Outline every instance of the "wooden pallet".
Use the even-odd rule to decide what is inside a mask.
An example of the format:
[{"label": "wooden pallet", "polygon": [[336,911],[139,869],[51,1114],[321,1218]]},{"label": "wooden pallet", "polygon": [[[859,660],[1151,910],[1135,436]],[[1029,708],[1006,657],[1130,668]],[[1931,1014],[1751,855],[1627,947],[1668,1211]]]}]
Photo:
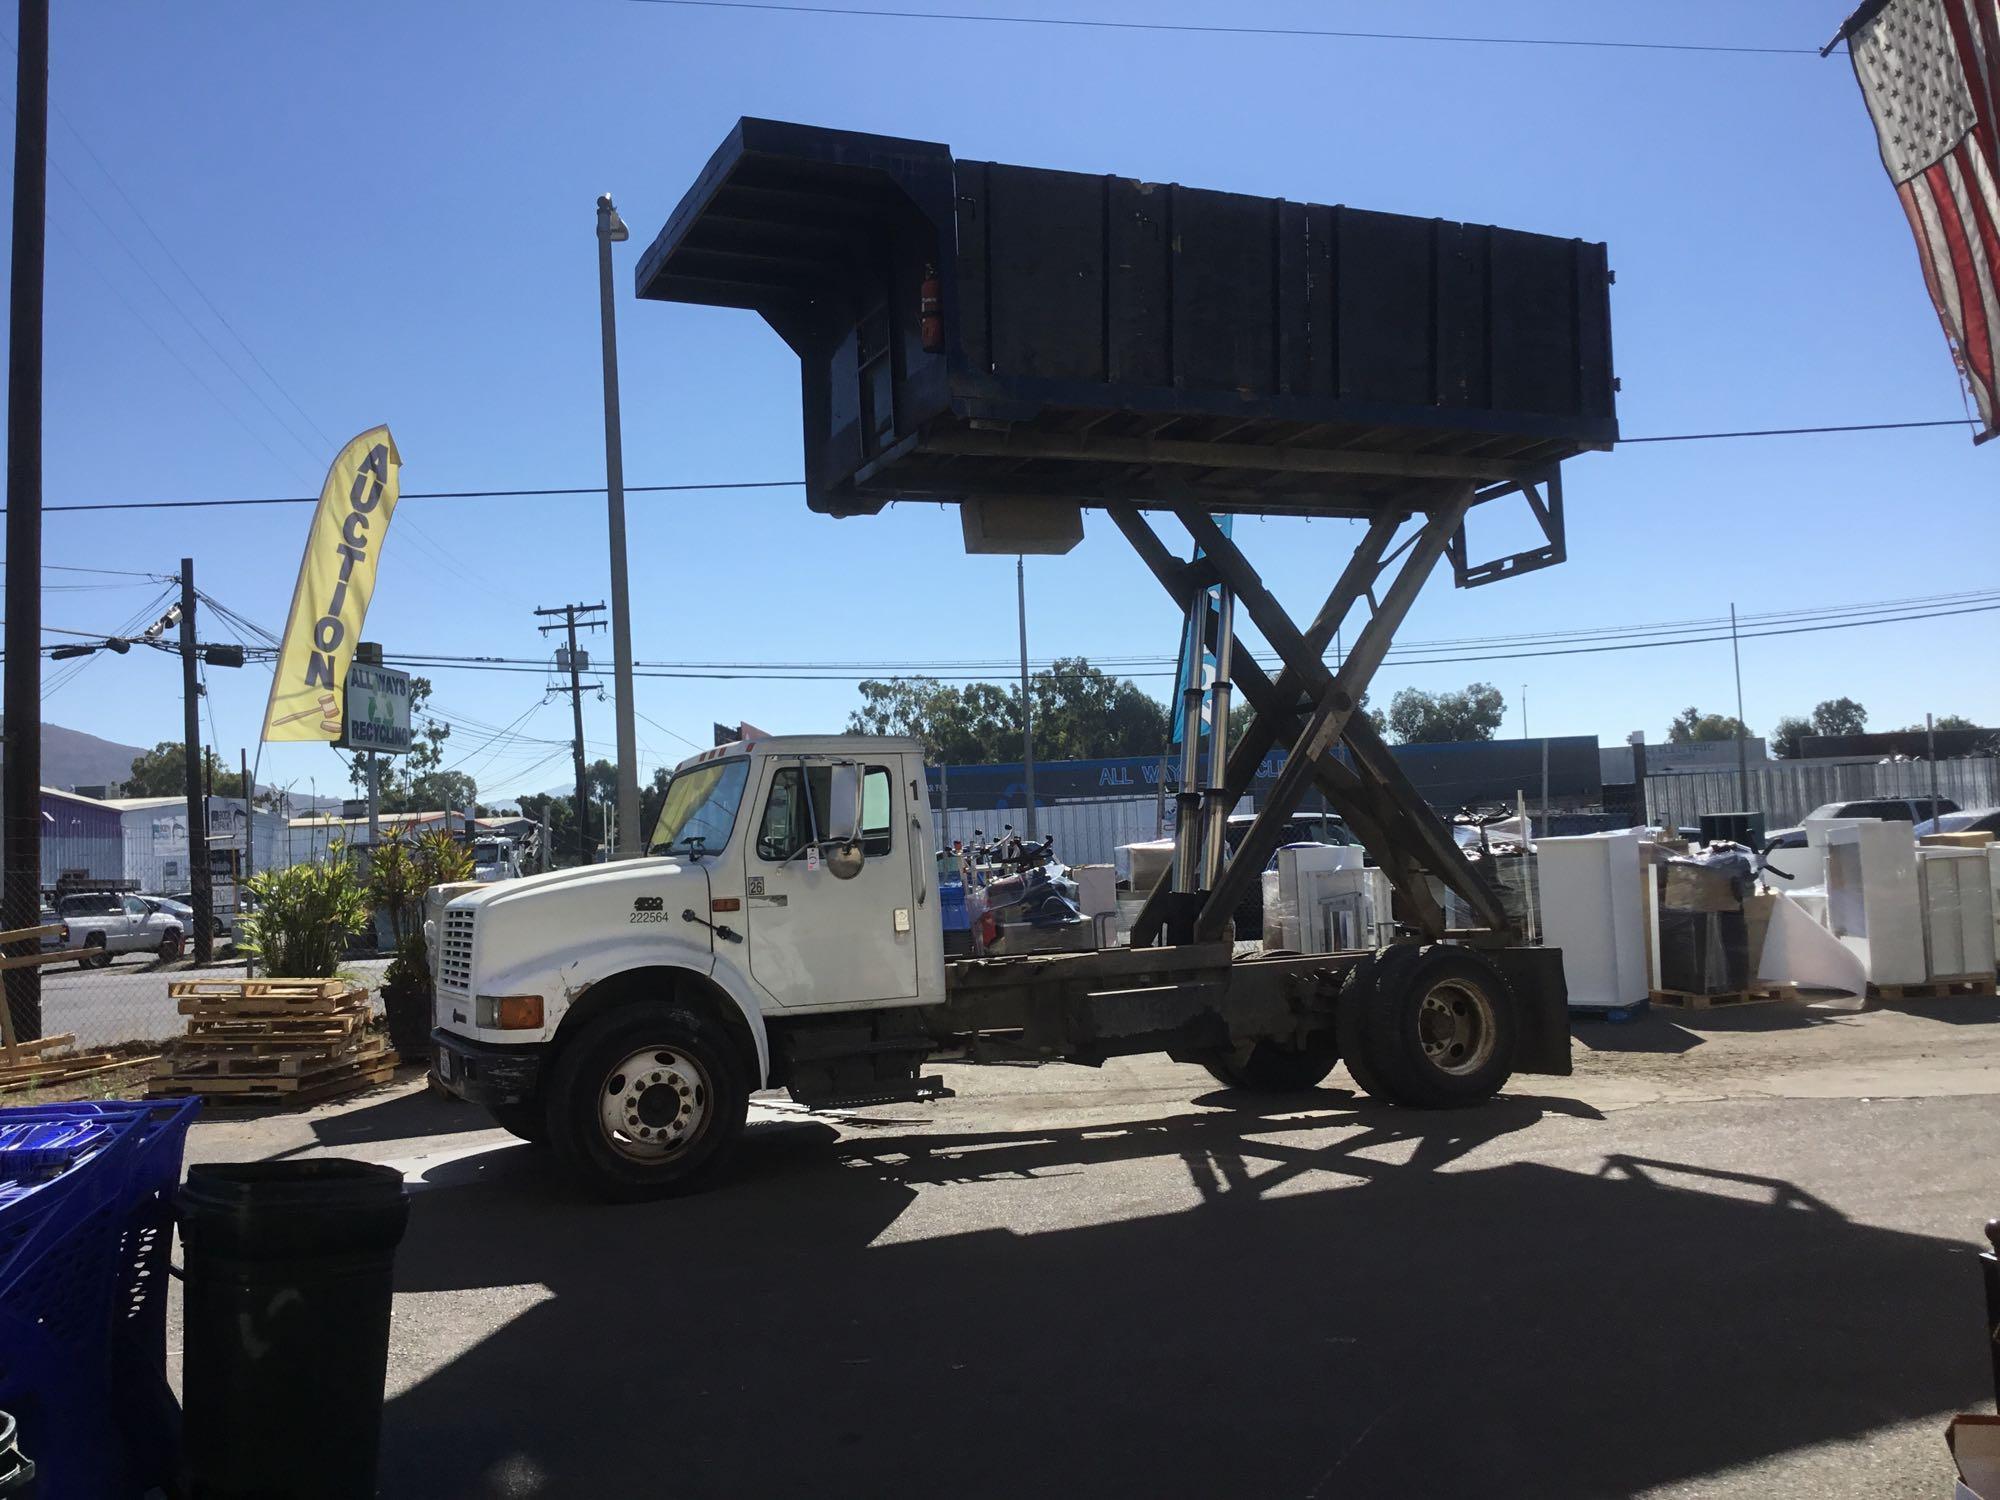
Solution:
[{"label": "wooden pallet", "polygon": [[393,1051],[382,1048],[366,1055],[343,1058],[305,1070],[255,1075],[202,1071],[210,1062],[176,1059],[173,1073],[154,1079],[148,1091],[154,1096],[196,1094],[206,1097],[221,1095],[253,1102],[266,1100],[291,1104],[333,1095],[390,1080],[400,1059]]},{"label": "wooden pallet", "polygon": [[365,988],[337,979],[195,979],[175,982],[168,987],[179,1012],[188,1018],[186,1035],[171,1045],[168,1071],[151,1085],[154,1095],[195,1093],[219,1102],[301,1104],[388,1080],[398,1060],[382,1036],[368,1032],[372,1009]]},{"label": "wooden pallet", "polygon": [[298,1078],[155,1078],[149,1091],[153,1098],[183,1094],[198,1094],[214,1108],[276,1104],[298,1108],[389,1082],[396,1076],[396,1054],[389,1052],[374,1062],[349,1064]]},{"label": "wooden pallet", "polygon": [[194,978],[169,982],[169,995],[176,999],[210,999],[224,1001],[260,999],[291,1002],[338,1001],[365,994],[361,987],[343,979],[251,978],[242,979]]},{"label": "wooden pallet", "polygon": [[1794,986],[1764,985],[1742,991],[1707,994],[1677,990],[1654,990],[1650,992],[1650,1001],[1658,1006],[1693,1010],[1779,1002],[1800,998]]},{"label": "wooden pallet", "polygon": [[156,1062],[158,1054],[130,1055],[101,1051],[79,1052],[73,1050],[75,1037],[69,1033],[56,1036],[0,1046],[0,1093],[31,1088],[49,1087],[96,1075]]},{"label": "wooden pallet", "polygon": [[325,1048],[277,1051],[244,1050],[236,1047],[218,1048],[181,1042],[173,1049],[172,1076],[176,1081],[195,1082],[216,1078],[247,1077],[279,1079],[308,1077],[353,1063],[373,1062],[390,1055],[385,1038],[378,1036],[368,1038],[356,1049],[332,1054]]},{"label": "wooden pallet", "polygon": [[1872,1000],[1895,1001],[1934,999],[1954,997],[1995,997],[1997,980],[1992,976],[1968,976],[1954,979],[1940,979],[1917,984],[1868,985],[1868,998]]}]

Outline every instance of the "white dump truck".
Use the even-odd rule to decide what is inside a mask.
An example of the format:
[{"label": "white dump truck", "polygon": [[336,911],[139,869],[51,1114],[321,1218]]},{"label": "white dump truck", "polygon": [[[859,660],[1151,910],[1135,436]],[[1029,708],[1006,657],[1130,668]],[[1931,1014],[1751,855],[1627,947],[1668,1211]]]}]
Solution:
[{"label": "white dump truck", "polygon": [[846,1107],[930,1097],[943,1091],[922,1069],[935,1058],[1100,1063],[1112,1056],[1156,1051],[1202,1067],[1224,1084],[1260,1092],[1310,1089],[1341,1060],[1369,1095],[1408,1106],[1441,1107],[1485,1101],[1516,1071],[1567,1073],[1570,1055],[1559,956],[1549,949],[1414,942],[1373,953],[1239,956],[1227,941],[946,961],[921,747],[906,738],[773,737],[702,752],[676,769],[647,858],[527,877],[458,894],[432,920],[436,1074],[448,1090],[484,1106],[512,1133],[553,1146],[565,1165],[610,1198],[683,1192],[714,1179],[743,1127],[751,1092],[781,1087],[805,1105]]}]

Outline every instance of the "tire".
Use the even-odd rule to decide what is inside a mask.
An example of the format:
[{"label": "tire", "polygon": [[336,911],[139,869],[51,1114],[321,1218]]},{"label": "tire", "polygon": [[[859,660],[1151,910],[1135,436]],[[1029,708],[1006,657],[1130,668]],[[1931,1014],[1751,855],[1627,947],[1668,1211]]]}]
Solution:
[{"label": "tire", "polygon": [[162,936],[157,955],[163,960],[170,960],[180,957],[184,946],[184,939],[179,929],[172,929]]},{"label": "tire", "polygon": [[1411,951],[1413,956],[1389,966],[1378,964],[1358,1010],[1364,1012],[1368,1062],[1397,1102],[1419,1108],[1453,1108],[1485,1102],[1506,1084],[1513,1070],[1518,1033],[1514,993],[1495,967],[1472,950],[1446,943]]},{"label": "tire", "polygon": [[108,950],[106,940],[101,934],[85,936],[84,947],[92,951],[79,960],[79,967],[84,969],[101,968],[108,966],[112,961],[112,957]]},{"label": "tire", "polygon": [[589,1026],[560,1053],[549,1087],[547,1106],[548,1139],[563,1164],[600,1196],[613,1202],[689,1194],[709,1186],[720,1174],[743,1127],[750,1090],[735,1046],[720,1024],[690,1007],[669,1002],[627,1003]]},{"label": "tire", "polygon": [[1356,1085],[1371,1098],[1384,1103],[1404,1103],[1404,1098],[1389,1075],[1376,1062],[1376,1045],[1369,1026],[1374,994],[1380,985],[1395,986],[1419,952],[1406,944],[1380,950],[1351,969],[1339,997],[1337,1012],[1338,1051]]},{"label": "tire", "polygon": [[1204,1063],[1207,1072],[1224,1086],[1261,1094],[1294,1094],[1315,1090],[1333,1069],[1339,1057],[1332,1044],[1317,1044],[1301,1048],[1266,1039],[1256,1042],[1247,1057]]},{"label": "tire", "polygon": [[548,1135],[546,1115],[539,1098],[507,1104],[489,1104],[485,1109],[496,1125],[517,1138],[534,1146],[547,1145]]}]

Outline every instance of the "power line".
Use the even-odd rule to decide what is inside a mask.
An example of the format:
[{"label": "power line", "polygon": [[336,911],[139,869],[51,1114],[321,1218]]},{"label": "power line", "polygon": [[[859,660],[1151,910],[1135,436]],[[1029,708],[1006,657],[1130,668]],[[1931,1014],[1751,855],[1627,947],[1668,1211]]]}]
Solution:
[{"label": "power line", "polygon": [[1619,444],[1676,442],[1877,431],[1979,425],[1972,417],[1943,420],[1819,426],[1628,437],[1619,438]]},{"label": "power line", "polygon": [[[1531,649],[1387,659],[1385,666],[1398,669],[1540,658],[1712,643],[1732,639],[1726,630],[1713,633]],[[718,681],[805,681],[846,682],[897,674],[880,671],[774,671],[750,665],[735,670],[693,669],[676,666],[647,666],[634,663],[633,676],[660,679]],[[1878,615],[1869,618],[1835,619],[1803,624],[1773,624],[1769,628],[1739,632],[1740,639],[1757,639],[2000,611],[2000,601],[1956,607]],[[394,657],[386,659],[398,664],[420,663],[427,670],[448,670],[546,674],[548,664],[494,659],[451,659]],[[923,674],[943,681],[990,682],[1010,673],[994,672]],[[1171,670],[1139,670],[1117,674],[1134,679],[1165,679],[1175,675]]]},{"label": "power line", "polygon": [[[318,504],[319,495],[270,497],[100,502],[42,507],[44,512],[134,510]],[[398,500],[587,496],[605,494],[604,485],[571,487],[445,491],[437,492],[404,492]],[[665,493],[788,488],[803,488],[804,480],[740,481],[626,486],[626,493]]]},{"label": "power line", "polygon": [[859,18],[983,23],[1131,32],[1283,38],[1300,38],[1498,46],[1769,55],[1819,56],[1819,48],[1593,39],[1388,32],[1285,26],[1257,26],[1101,19],[783,3],[778,0],[642,0],[646,3],[686,8]]},{"label": "power line", "polygon": [[[1621,437],[1617,445],[1893,431],[1977,425],[1971,419],[1962,417],[1942,420],[1846,424]],[[45,513],[318,504],[318,494],[210,499],[130,500],[44,506]],[[561,487],[475,489],[402,493],[400,500],[419,500],[570,497],[603,495],[606,490],[602,484]],[[772,480],[699,482],[626,486],[626,493],[693,493],[804,488],[805,480]],[[914,499],[890,503],[929,504],[937,502]]]}]

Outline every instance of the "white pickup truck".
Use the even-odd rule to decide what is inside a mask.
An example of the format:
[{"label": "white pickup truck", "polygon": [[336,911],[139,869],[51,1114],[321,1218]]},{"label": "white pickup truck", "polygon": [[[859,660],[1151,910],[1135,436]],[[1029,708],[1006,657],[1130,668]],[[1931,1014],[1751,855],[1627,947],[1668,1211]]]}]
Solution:
[{"label": "white pickup truck", "polygon": [[772,738],[704,751],[676,769],[647,858],[549,873],[466,891],[449,899],[427,925],[436,987],[435,1071],[446,1089],[484,1106],[512,1133],[553,1146],[567,1166],[609,1198],[684,1192],[712,1180],[742,1129],[751,1092],[781,1086],[806,1105],[854,1105],[932,1097],[944,1091],[920,1069],[936,1057],[1101,1063],[1110,1056],[1163,1051],[1244,1090],[1291,1091],[1315,1087],[1341,1058],[1371,1096],[1423,1108],[1483,1102],[1516,1071],[1569,1072],[1568,1026],[1559,955],[1554,949],[1407,943],[1373,953],[1236,956],[1231,942],[946,961],[941,928],[931,819],[920,747],[914,740],[848,736]]},{"label": "white pickup truck", "polygon": [[71,946],[88,950],[80,962],[83,968],[108,966],[116,955],[134,952],[154,953],[163,958],[177,957],[185,944],[187,928],[173,913],[141,897],[113,892],[81,892],[60,897],[57,908],[59,919],[69,925]]}]

